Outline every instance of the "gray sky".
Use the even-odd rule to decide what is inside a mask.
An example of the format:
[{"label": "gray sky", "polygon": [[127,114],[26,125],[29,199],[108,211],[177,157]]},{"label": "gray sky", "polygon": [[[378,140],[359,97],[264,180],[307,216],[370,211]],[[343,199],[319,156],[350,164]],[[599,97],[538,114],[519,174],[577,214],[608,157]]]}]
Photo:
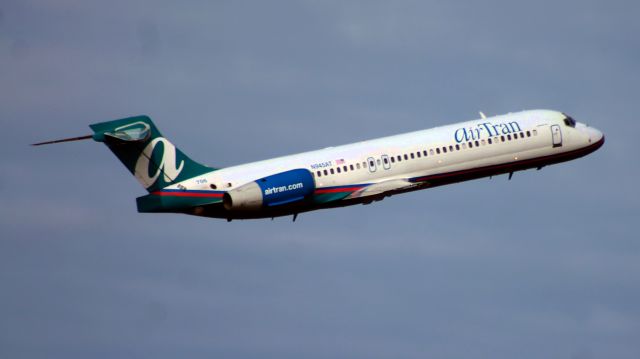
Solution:
[{"label": "gray sky", "polygon": [[[491,1],[465,3],[414,1],[237,1],[149,2],[116,0],[107,2],[6,0],[0,3],[0,123],[3,129],[0,166],[0,358],[176,358],[462,358],[638,358],[640,354],[640,247],[637,234],[640,166],[635,138],[640,131],[637,111],[640,62],[638,3],[630,1]],[[302,214],[295,224],[289,219],[227,222],[179,215],[136,214],[135,198],[145,192],[106,148],[90,141],[31,149],[27,143],[90,133],[87,124],[139,114],[149,114],[164,134],[192,158],[218,167],[477,118],[479,109],[489,115],[534,108],[559,109],[604,131],[608,142],[598,152],[573,162],[515,174],[511,182],[503,176],[397,196],[376,204]]]}]

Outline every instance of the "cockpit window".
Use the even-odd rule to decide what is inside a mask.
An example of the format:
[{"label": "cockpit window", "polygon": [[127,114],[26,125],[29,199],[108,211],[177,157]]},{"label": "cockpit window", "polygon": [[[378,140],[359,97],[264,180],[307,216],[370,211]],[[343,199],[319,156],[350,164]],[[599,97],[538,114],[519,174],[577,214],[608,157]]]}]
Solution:
[{"label": "cockpit window", "polygon": [[576,124],[576,121],[571,117],[565,114],[566,118],[565,116],[564,123],[568,126],[574,128],[575,128]]}]

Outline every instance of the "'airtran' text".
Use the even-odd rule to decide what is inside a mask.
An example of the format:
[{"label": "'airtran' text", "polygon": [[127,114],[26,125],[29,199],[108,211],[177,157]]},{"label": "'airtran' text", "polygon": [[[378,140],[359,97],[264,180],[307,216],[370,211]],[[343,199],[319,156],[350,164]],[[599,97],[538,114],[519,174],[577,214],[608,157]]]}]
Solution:
[{"label": "'airtran' text", "polygon": [[474,127],[462,128],[457,129],[454,134],[455,141],[458,143],[485,138],[496,136],[509,134],[522,131],[520,125],[514,121],[513,122],[493,124],[494,123],[487,122],[479,124]]}]

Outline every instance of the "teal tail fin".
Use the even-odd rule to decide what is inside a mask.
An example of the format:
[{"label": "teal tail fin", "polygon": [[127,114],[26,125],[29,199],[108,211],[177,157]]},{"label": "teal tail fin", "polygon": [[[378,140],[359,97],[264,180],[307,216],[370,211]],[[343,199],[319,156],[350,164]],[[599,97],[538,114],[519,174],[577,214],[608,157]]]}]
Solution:
[{"label": "teal tail fin", "polygon": [[192,160],[165,138],[164,138],[148,116],[137,116],[117,120],[93,124],[89,126],[94,132],[92,137],[96,141],[105,143],[108,147],[137,179],[147,191],[152,192],[187,179],[216,170],[216,168],[207,167]]}]

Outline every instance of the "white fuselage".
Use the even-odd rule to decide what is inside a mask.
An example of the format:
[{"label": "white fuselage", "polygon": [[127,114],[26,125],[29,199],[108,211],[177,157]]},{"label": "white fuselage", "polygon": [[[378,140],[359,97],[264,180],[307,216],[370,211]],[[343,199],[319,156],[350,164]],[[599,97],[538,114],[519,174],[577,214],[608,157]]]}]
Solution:
[{"label": "white fuselage", "polygon": [[573,151],[588,147],[604,138],[600,131],[579,123],[572,126],[564,123],[566,116],[560,112],[545,110],[533,110],[480,119],[414,132],[312,151],[224,168],[177,184],[171,187],[208,190],[212,188],[228,191],[260,178],[289,170],[303,168],[312,172],[317,190],[334,187],[361,184],[391,183],[390,190],[402,185],[403,181],[414,181],[431,176],[525,161]]}]

